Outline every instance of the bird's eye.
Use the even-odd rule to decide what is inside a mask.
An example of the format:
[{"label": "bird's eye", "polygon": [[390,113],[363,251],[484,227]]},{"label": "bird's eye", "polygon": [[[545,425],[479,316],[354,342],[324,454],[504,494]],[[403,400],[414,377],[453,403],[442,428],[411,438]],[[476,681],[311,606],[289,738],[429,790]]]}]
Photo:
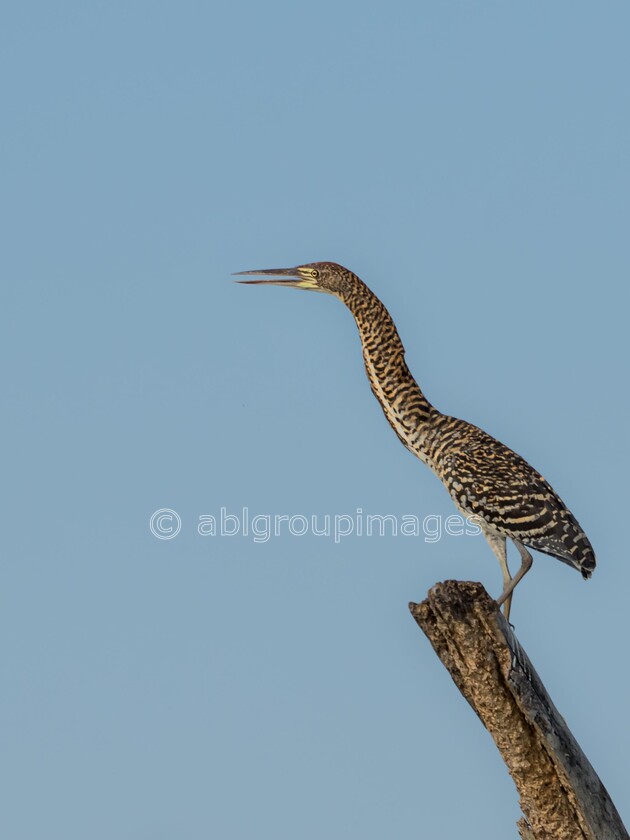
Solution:
[{"label": "bird's eye", "polygon": [[312,269],[311,271],[311,275],[313,279],[317,279],[319,276],[319,271],[315,269]]}]

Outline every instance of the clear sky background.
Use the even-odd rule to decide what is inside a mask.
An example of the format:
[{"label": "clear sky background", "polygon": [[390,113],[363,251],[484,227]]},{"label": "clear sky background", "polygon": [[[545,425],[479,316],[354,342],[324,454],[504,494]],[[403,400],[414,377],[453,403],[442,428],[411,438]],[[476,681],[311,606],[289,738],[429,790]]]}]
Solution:
[{"label": "clear sky background", "polygon": [[[435,406],[482,426],[531,461],[565,499],[593,541],[599,564],[592,581],[542,554],[516,593],[512,616],[519,638],[628,824],[630,773],[627,520],[629,108],[628,4],[461,2],[27,2],[4,4],[0,22],[1,185],[2,533],[2,835],[17,840],[167,840],[174,838],[485,838],[516,836],[517,796],[496,749],[408,614],[407,605],[445,578],[481,580],[494,596],[501,590],[500,568],[482,537],[317,537],[200,536],[198,518],[249,510],[251,515],[384,514],[446,517],[456,511],[438,480],[399,444],[369,390],[352,317],[329,296],[233,285],[230,272],[332,259],[355,270],[388,305],[406,346],[408,364]],[[178,512],[183,525],[177,538],[160,541],[149,530],[150,515],[165,506]]]}]

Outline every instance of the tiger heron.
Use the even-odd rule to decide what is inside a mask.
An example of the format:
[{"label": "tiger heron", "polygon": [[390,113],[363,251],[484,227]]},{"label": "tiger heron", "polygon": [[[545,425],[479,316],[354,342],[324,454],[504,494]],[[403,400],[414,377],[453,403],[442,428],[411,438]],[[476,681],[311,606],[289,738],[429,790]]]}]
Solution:
[{"label": "tiger heron", "polygon": [[[260,275],[266,279],[242,280],[238,283],[277,285],[328,293],[336,296],[349,308],[358,326],[366,371],[373,392],[390,424],[403,444],[432,470],[445,486],[458,509],[467,517],[474,517],[501,566],[504,588],[498,600],[508,621],[513,590],[532,566],[531,548],[553,556],[580,571],[585,580],[590,577],[596,564],[593,548],[576,519],[547,481],[519,455],[481,429],[465,421],[443,414],[429,403],[407,367],[404,348],[390,314],[382,303],[359,277],[338,263],[316,262],[289,268],[239,272],[238,275]],[[506,538],[512,539],[520,554],[522,564],[513,578],[508,568]]]}]

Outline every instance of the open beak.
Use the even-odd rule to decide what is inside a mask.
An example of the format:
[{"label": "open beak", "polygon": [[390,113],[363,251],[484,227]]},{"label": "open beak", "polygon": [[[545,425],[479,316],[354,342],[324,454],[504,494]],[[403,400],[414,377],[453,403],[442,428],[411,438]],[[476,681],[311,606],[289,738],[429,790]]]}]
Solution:
[{"label": "open beak", "polygon": [[325,291],[325,289],[320,288],[315,278],[301,274],[299,268],[283,268],[277,269],[246,271],[236,273],[237,276],[248,275],[260,275],[274,279],[240,280],[235,282],[247,284],[259,284],[274,285],[304,289],[315,291]]},{"label": "open beak", "polygon": [[259,275],[268,276],[275,279],[236,280],[236,282],[247,284],[262,284],[301,287],[304,281],[301,279],[297,268],[283,268],[279,269],[257,270],[238,272],[234,276],[251,275]]}]

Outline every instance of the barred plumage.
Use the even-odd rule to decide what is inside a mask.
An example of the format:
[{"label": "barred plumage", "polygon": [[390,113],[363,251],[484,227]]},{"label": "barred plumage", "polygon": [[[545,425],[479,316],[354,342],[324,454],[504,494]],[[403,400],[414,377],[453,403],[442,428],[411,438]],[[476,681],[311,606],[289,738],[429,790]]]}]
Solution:
[{"label": "barred plumage", "polygon": [[[430,404],[407,368],[404,348],[390,314],[382,303],[359,278],[347,269],[335,263],[319,262],[293,268],[240,273],[273,275],[284,279],[240,281],[291,286],[330,293],[341,299],[351,311],[359,329],[365,366],[370,385],[389,422],[403,444],[415,455],[428,465],[443,483],[459,510],[467,517],[475,516],[502,567],[504,587],[498,603],[504,603],[505,615],[509,617],[512,591],[532,565],[532,559],[526,546],[551,555],[579,570],[587,579],[595,568],[595,557],[591,544],[575,518],[547,481],[520,456],[481,429],[465,421],[442,414]],[[519,571],[512,579],[507,565],[506,538],[515,543],[523,560]]]}]

